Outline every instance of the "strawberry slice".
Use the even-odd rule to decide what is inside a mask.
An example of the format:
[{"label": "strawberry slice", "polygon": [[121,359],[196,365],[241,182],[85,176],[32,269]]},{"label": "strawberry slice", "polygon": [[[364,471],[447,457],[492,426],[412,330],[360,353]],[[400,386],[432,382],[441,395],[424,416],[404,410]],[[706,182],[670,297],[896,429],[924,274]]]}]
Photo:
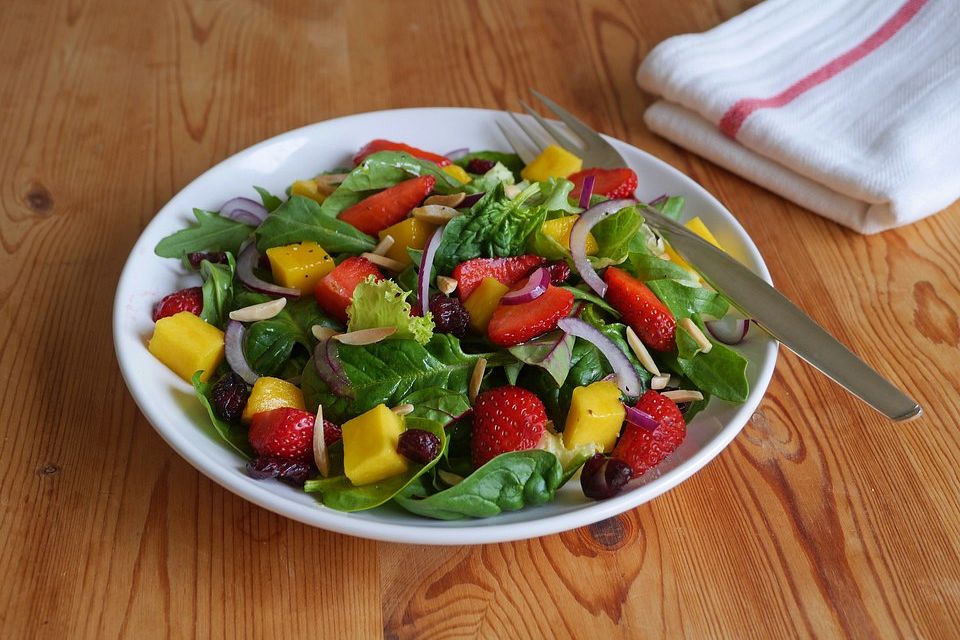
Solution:
[{"label": "strawberry slice", "polygon": [[504,386],[485,391],[478,396],[474,404],[471,438],[471,457],[475,466],[479,467],[498,455],[508,452],[532,449],[538,445],[543,434],[547,420],[545,408],[541,400],[529,390],[514,386]]},{"label": "strawberry slice", "polygon": [[676,320],[668,309],[644,283],[634,278],[619,268],[609,266],[604,275],[604,279],[608,286],[605,299],[622,314],[624,321],[633,329],[644,344],[657,351],[669,351],[674,348],[675,342]]},{"label": "strawberry slice", "polygon": [[436,182],[435,177],[427,175],[404,181],[366,198],[342,211],[337,217],[367,234],[374,235],[405,218],[410,211],[421,203],[424,198],[431,192]]},{"label": "strawberry slice", "polygon": [[[569,315],[574,303],[573,294],[566,290],[549,284],[546,292],[537,298],[529,302],[513,305],[500,304],[493,313],[488,328],[488,337],[495,344],[505,347],[515,346],[556,328],[559,320]],[[521,287],[526,281],[522,281],[516,285],[515,289]]]},{"label": "strawberry slice", "polygon": [[383,279],[383,275],[375,265],[365,258],[361,257],[349,257],[318,282],[315,288],[315,296],[320,307],[327,313],[343,322],[347,321],[347,309],[351,302],[353,293],[357,285],[371,275],[375,275],[377,280]]},{"label": "strawberry slice", "polygon": [[653,390],[649,390],[637,401],[636,408],[654,417],[660,424],[651,432],[628,422],[612,453],[611,457],[627,463],[632,469],[633,477],[637,477],[656,466],[682,443],[686,433],[686,425],[682,414],[674,402]]},{"label": "strawberry slice", "polygon": [[420,159],[427,160],[436,164],[441,167],[451,164],[451,160],[444,156],[419,149],[406,144],[391,141],[383,139],[375,139],[368,143],[360,149],[354,157],[353,160],[355,166],[361,164],[366,157],[375,153],[383,151],[402,151]]},{"label": "strawberry slice", "polygon": [[501,258],[480,258],[468,260],[455,267],[452,276],[457,282],[457,291],[461,301],[465,301],[480,284],[484,278],[494,278],[510,288],[521,279],[527,276],[535,269],[545,264],[546,260],[540,256],[532,255],[521,255],[521,256]]},{"label": "strawberry slice", "polygon": [[571,175],[567,178],[576,185],[571,193],[571,198],[578,202],[585,178],[591,175],[595,177],[594,187],[592,193],[614,199],[632,197],[638,185],[638,177],[633,170],[626,168],[609,169],[595,168],[588,168]]}]

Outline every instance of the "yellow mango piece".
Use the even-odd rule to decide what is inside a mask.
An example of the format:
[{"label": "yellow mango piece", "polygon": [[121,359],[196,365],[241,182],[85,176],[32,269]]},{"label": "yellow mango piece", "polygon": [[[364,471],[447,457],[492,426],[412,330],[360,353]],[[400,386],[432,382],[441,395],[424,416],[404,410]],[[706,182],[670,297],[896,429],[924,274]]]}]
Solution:
[{"label": "yellow mango piece", "polygon": [[293,183],[290,188],[291,195],[302,195],[322,204],[327,197],[325,193],[321,192],[315,179],[308,179],[306,180],[298,180]]},{"label": "yellow mango piece", "polygon": [[395,242],[387,252],[386,256],[405,265],[412,263],[406,248],[423,249],[437,226],[413,217],[402,220],[378,233],[380,241],[388,235],[392,236]]},{"label": "yellow mango piece", "polygon": [[[684,224],[688,229],[704,239],[717,248],[725,251],[712,233],[699,217],[695,217]],[[667,243],[665,250],[670,259],[677,264],[688,270],[693,271],[693,268],[678,254]]]},{"label": "yellow mango piece", "polygon": [[455,179],[464,184],[465,184],[471,181],[469,174],[464,169],[459,166],[454,164],[443,166],[442,170]]},{"label": "yellow mango piece", "polygon": [[[541,230],[543,234],[552,239],[562,246],[569,250],[569,240],[572,229],[579,217],[578,215],[570,215],[549,220],[543,223]],[[588,232],[585,244],[587,255],[595,255],[599,248],[595,238]]]},{"label": "yellow mango piece", "polygon": [[209,379],[224,357],[224,333],[216,327],[207,323],[194,314],[185,311],[163,318],[156,322],[153,334],[148,343],[148,351],[182,378],[189,382],[196,371],[203,370],[201,380],[205,382]]},{"label": "yellow mango piece", "polygon": [[502,297],[509,291],[510,288],[493,278],[484,278],[479,286],[474,290],[463,304],[470,317],[470,326],[479,333],[485,334],[490,320]]},{"label": "yellow mango piece", "polygon": [[600,452],[608,452],[613,449],[625,418],[625,409],[621,401],[620,390],[613,381],[597,381],[585,387],[581,386],[574,389],[563,433],[564,446],[569,449],[585,444],[597,443]]},{"label": "yellow mango piece", "polygon": [[317,282],[334,269],[335,263],[322,247],[315,242],[305,242],[269,248],[266,253],[270,263],[274,281],[281,286],[299,289],[303,294],[312,293]]},{"label": "yellow mango piece", "polygon": [[564,178],[582,169],[582,159],[556,145],[548,145],[531,163],[525,166],[521,172],[521,177],[532,182],[545,180],[551,177]]},{"label": "yellow mango piece", "polygon": [[298,386],[281,379],[262,375],[254,384],[241,417],[243,423],[249,423],[255,414],[283,407],[290,407],[303,410],[305,406],[302,392]]},{"label": "yellow mango piece", "polygon": [[374,483],[407,471],[409,465],[408,460],[397,452],[398,440],[404,429],[403,419],[381,403],[367,412],[342,424],[344,471],[351,483],[358,486]]}]

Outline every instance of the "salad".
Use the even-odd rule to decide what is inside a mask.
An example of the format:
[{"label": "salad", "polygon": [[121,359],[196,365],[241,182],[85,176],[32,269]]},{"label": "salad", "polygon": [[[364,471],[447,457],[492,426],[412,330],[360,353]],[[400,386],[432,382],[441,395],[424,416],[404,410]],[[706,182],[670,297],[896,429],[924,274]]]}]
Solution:
[{"label": "salad", "polygon": [[[745,338],[748,323],[730,314],[727,300],[703,284],[694,271],[643,220],[650,209],[678,219],[684,208],[683,198],[663,196],[645,204],[633,197],[639,179],[631,169],[582,168],[582,160],[553,145],[526,166],[514,153],[462,150],[442,155],[378,138],[359,150],[349,166],[293,182],[283,198],[255,186],[260,201],[238,196],[214,211],[194,210],[196,223],[159,241],[156,255],[181,261],[200,284],[171,293],[156,303],[149,352],[193,386],[217,436],[244,458],[247,474],[261,480],[277,479],[301,488],[329,508],[355,512],[391,503],[414,514],[437,519],[479,518],[551,501],[559,488],[577,475],[585,497],[598,500],[618,494],[629,481],[652,471],[683,442],[689,421],[711,401],[743,402],[747,396],[746,359],[731,347]],[[697,217],[686,226],[716,245],[716,239]]]}]

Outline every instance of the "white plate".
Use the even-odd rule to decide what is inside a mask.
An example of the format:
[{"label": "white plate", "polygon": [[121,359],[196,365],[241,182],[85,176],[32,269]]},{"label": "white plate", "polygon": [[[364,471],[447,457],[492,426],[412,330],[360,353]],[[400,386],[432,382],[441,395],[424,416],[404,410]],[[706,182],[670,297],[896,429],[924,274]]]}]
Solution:
[{"label": "white plate", "polygon": [[[479,109],[434,108],[383,111],[344,117],[296,129],[255,145],[221,162],[188,185],[163,207],[136,242],[119,280],[114,309],[114,343],[125,381],[143,413],[166,442],[201,472],[231,491],[273,512],[332,531],[384,541],[429,544],[477,544],[523,539],[550,534],[586,525],[619,514],[650,500],[685,480],[717,455],[736,436],[758,404],[770,381],[776,358],[776,345],[756,330],[741,349],[749,360],[750,396],[744,404],[735,406],[715,401],[691,422],[684,444],[656,470],[632,484],[630,489],[607,501],[596,502],[585,499],[576,481],[559,490],[555,502],[486,519],[445,522],[422,518],[391,507],[353,514],[341,513],[319,505],[310,495],[276,481],[254,481],[244,473],[242,459],[211,436],[207,416],[193,396],[192,387],[151,356],[145,346],[152,331],[151,308],[161,296],[179,288],[198,284],[197,276],[185,273],[177,261],[156,257],[152,250],[160,239],[192,221],[192,207],[216,210],[225,200],[240,195],[256,198],[252,184],[280,194],[293,180],[346,164],[352,153],[373,138],[389,138],[439,152],[454,148],[509,149],[494,123],[503,113]],[[685,196],[687,215],[700,215],[726,249],[769,281],[769,274],[757,249],[735,218],[712,196],[686,176],[656,158],[623,142],[611,140],[640,176],[639,198],[651,199],[663,193]]]}]

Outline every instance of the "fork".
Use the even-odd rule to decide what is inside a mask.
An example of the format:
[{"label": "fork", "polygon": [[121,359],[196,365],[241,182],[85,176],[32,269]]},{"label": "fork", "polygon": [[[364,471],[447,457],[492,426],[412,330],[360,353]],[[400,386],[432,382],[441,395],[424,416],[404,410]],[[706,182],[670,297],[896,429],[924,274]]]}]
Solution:
[{"label": "fork", "polygon": [[[856,396],[892,420],[901,421],[912,419],[923,414],[920,405],[883,377],[830,334],[772,286],[727,254],[674,220],[641,203],[646,223],[666,240],[676,252],[690,264],[712,288],[720,292],[737,308],[775,339]],[[525,163],[529,163],[547,144],[556,144],[583,159],[585,167],[614,168],[629,166],[621,154],[599,134],[552,100],[531,89],[532,93],[563,123],[576,139],[522,101],[519,102],[540,128],[508,111],[514,123],[527,139],[497,122],[507,141]]]}]

